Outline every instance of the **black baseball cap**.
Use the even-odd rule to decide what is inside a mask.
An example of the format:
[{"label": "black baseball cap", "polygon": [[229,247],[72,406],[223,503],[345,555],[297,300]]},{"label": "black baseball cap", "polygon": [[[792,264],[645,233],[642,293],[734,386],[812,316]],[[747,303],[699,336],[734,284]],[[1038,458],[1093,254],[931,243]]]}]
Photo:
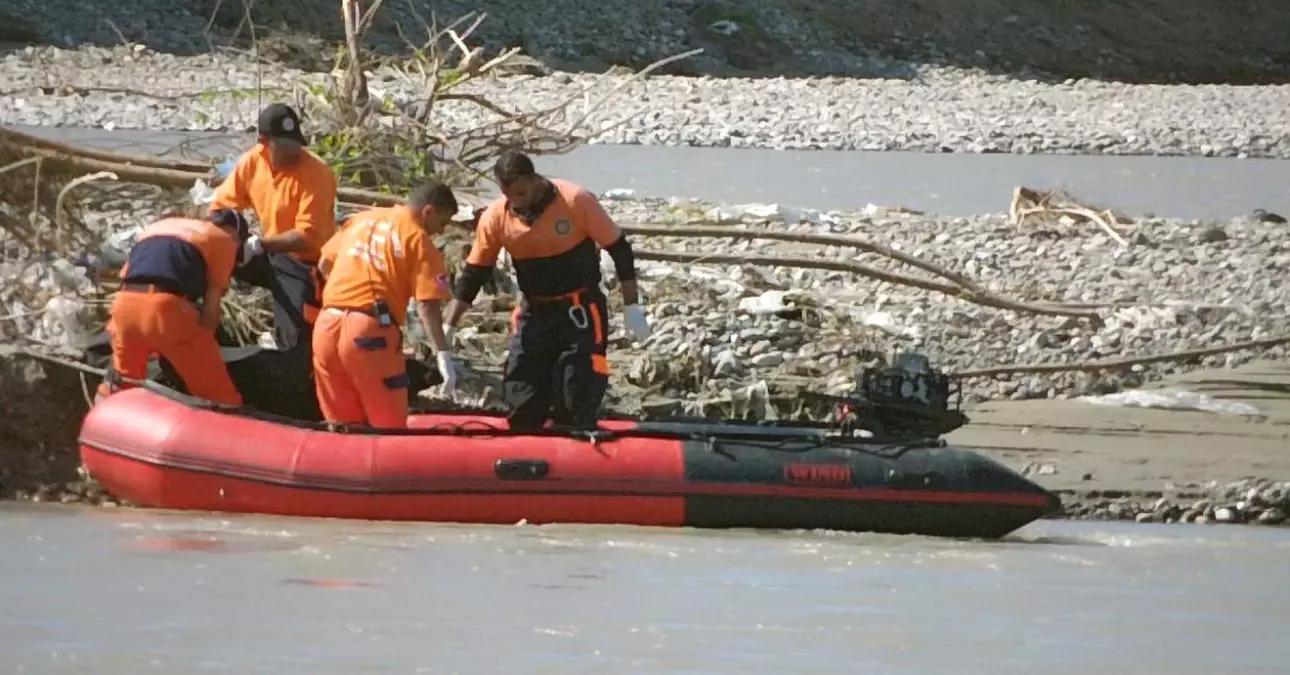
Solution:
[{"label": "black baseball cap", "polygon": [[209,218],[215,225],[235,230],[238,241],[244,241],[250,237],[249,223],[243,214],[238,210],[224,208],[226,209],[217,209],[210,212]]},{"label": "black baseball cap", "polygon": [[274,103],[264,108],[260,113],[257,130],[260,136],[275,138],[280,138],[294,141],[302,145],[308,145],[301,129],[300,118],[294,109],[285,103]]}]

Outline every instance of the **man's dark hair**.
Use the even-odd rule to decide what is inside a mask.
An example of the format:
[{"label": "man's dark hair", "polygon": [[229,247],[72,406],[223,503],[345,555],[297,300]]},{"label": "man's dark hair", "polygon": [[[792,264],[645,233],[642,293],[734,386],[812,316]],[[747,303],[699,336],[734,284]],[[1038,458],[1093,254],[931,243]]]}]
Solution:
[{"label": "man's dark hair", "polygon": [[449,186],[439,180],[429,179],[416,187],[407,198],[407,204],[413,211],[418,212],[428,206],[434,206],[437,210],[455,214],[458,209],[458,203],[452,190]]},{"label": "man's dark hair", "polygon": [[507,151],[499,157],[493,168],[494,177],[501,186],[506,187],[524,178],[534,176],[536,172],[531,159],[526,155],[517,151]]},{"label": "man's dark hair", "polygon": [[250,237],[249,223],[243,214],[235,209],[218,209],[209,212],[207,216],[210,221],[216,225],[233,231],[239,241],[244,241]]}]

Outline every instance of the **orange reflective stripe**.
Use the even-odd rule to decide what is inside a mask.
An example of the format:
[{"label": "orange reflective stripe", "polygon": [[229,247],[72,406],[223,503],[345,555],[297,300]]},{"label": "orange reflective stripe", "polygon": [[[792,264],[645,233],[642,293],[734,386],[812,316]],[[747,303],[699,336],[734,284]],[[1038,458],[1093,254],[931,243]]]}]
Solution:
[{"label": "orange reflective stripe", "polygon": [[593,371],[598,374],[608,376],[610,373],[608,360],[606,355],[593,353],[591,356],[591,363]]},{"label": "orange reflective stripe", "polygon": [[593,328],[595,345],[603,344],[605,339],[601,323],[601,317],[598,305],[592,302],[588,307]]},{"label": "orange reflective stripe", "polygon": [[518,333],[520,318],[522,314],[522,305],[517,305],[513,310],[511,316],[511,330],[512,334]]},{"label": "orange reflective stripe", "polygon": [[556,295],[534,295],[528,296],[530,299],[543,302],[551,302],[564,300],[568,300],[575,306],[581,304],[581,299],[582,293],[587,289],[578,289],[573,291]]}]

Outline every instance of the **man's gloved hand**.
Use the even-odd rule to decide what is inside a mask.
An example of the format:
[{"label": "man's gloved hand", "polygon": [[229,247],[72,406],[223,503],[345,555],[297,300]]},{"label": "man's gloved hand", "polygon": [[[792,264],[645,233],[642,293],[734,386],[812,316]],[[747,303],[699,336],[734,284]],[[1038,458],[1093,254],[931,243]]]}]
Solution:
[{"label": "man's gloved hand", "polygon": [[519,323],[523,315],[523,309],[522,305],[517,304],[513,309],[510,316],[510,330],[511,334],[515,334],[518,331]]},{"label": "man's gloved hand", "polygon": [[457,327],[445,325],[442,328],[445,341],[445,347],[450,352],[454,349],[455,343],[455,336],[457,332]]},{"label": "man's gloved hand", "polygon": [[247,238],[242,247],[241,264],[245,265],[254,257],[264,252],[259,235],[252,235]]},{"label": "man's gloved hand", "polygon": [[441,393],[444,397],[455,398],[455,393],[459,377],[456,364],[453,358],[453,352],[445,350],[437,353],[436,358],[438,369],[443,379]]},{"label": "man's gloved hand", "polygon": [[624,318],[625,328],[635,341],[643,341],[649,337],[652,331],[643,309],[639,304],[627,305],[624,309]]}]

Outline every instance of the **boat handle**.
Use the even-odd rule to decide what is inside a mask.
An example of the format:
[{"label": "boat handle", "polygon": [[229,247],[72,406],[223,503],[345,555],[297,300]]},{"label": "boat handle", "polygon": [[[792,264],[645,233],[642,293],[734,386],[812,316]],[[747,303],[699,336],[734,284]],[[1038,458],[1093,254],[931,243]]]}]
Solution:
[{"label": "boat handle", "polygon": [[504,480],[533,480],[546,478],[550,471],[550,466],[547,461],[539,459],[497,459],[494,464],[494,472],[497,478]]},{"label": "boat handle", "polygon": [[919,472],[915,471],[911,472],[894,469],[889,469],[885,478],[886,483],[898,488],[923,489],[934,489],[942,485],[942,477],[937,471]]}]

